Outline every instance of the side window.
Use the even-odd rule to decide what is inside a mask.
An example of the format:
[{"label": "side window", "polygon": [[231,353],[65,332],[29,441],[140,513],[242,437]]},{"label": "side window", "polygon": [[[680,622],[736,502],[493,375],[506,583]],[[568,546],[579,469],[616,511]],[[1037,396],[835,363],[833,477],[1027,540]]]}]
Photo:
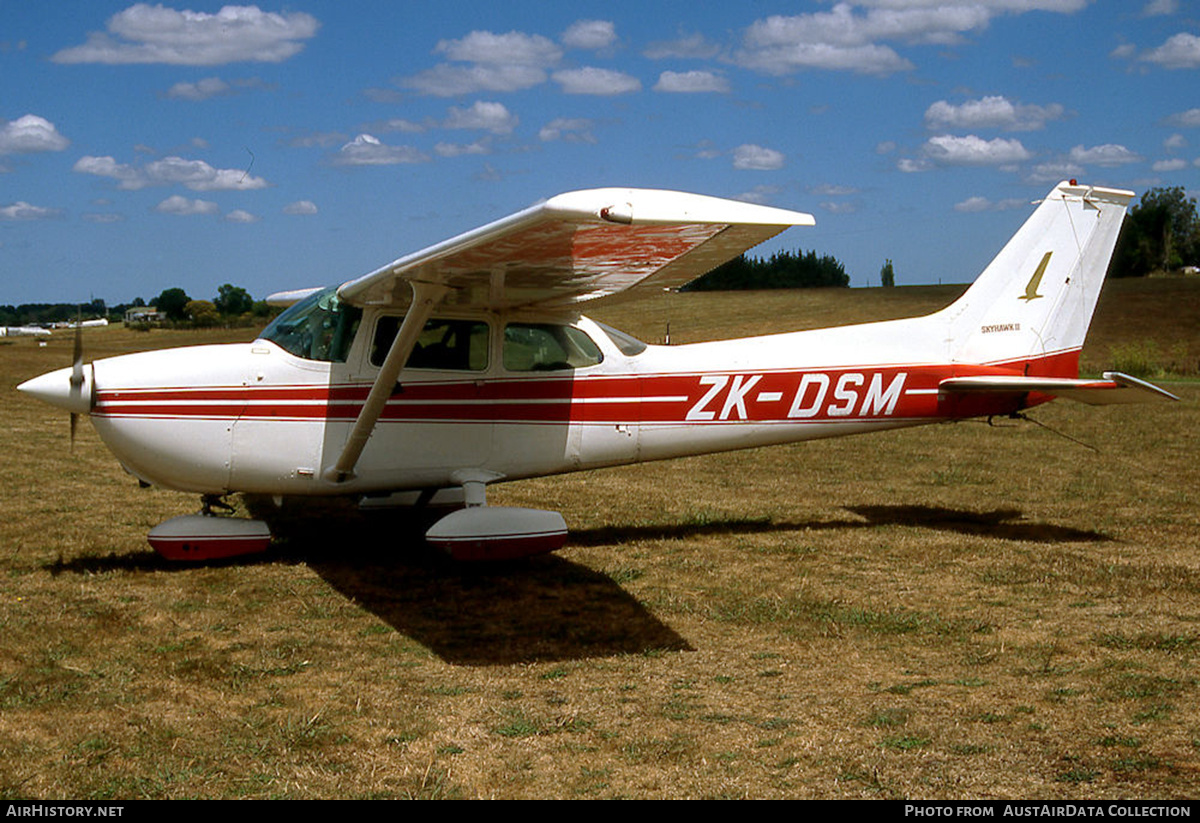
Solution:
[{"label": "side window", "polygon": [[503,364],[508,371],[541,371],[585,368],[600,363],[603,358],[601,351],[587,334],[575,327],[551,324],[533,324],[513,323],[505,326],[503,348]]},{"label": "side window", "polygon": [[[488,327],[486,323],[475,321],[434,318],[427,321],[407,362],[406,368],[483,371],[488,366]],[[403,317],[383,316],[377,322],[369,361],[376,366],[382,365],[397,333]]]}]

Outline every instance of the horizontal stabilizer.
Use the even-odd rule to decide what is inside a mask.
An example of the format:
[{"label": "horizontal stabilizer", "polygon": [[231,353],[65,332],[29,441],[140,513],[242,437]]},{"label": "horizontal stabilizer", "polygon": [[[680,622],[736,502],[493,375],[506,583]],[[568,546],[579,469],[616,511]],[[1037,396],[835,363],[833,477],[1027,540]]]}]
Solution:
[{"label": "horizontal stabilizer", "polygon": [[1104,372],[1101,380],[1088,379],[1009,375],[987,375],[950,378],[940,382],[938,391],[949,393],[1000,393],[1007,394],[1036,392],[1096,405],[1149,402],[1159,400],[1179,401],[1178,397],[1150,383],[1120,372]]}]

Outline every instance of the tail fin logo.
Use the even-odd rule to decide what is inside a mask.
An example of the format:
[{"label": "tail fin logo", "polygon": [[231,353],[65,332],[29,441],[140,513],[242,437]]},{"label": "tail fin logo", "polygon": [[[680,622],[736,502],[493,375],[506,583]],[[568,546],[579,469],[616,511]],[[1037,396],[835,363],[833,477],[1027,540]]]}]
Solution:
[{"label": "tail fin logo", "polygon": [[1018,298],[1028,302],[1044,296],[1037,292],[1053,252],[1050,252],[1046,252],[1032,276],[1026,285],[1024,293]]}]

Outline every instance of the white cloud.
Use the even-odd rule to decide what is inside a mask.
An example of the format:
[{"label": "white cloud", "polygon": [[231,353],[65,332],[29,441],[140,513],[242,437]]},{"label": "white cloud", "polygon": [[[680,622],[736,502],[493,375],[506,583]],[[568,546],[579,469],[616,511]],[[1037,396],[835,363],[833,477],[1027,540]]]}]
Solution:
[{"label": "white cloud", "polygon": [[23,201],[0,207],[0,220],[9,221],[30,221],[56,218],[62,216],[62,211],[58,209],[36,206]]},{"label": "white cloud", "polygon": [[562,49],[546,37],[513,31],[503,34],[476,30],[459,40],[441,40],[433,51],[444,54],[449,60],[501,66],[525,66],[548,67],[556,64],[562,57]]},{"label": "white cloud", "polygon": [[547,81],[546,69],[557,64],[562,58],[562,49],[546,37],[514,31],[503,34],[476,30],[460,39],[439,41],[434,51],[459,64],[444,63],[397,81],[400,86],[433,96],[454,96],[482,92],[512,92],[530,88]]},{"label": "white cloud", "polygon": [[63,151],[71,142],[59,133],[53,123],[37,115],[28,114],[13,121],[3,123],[0,127],[0,154],[11,153],[28,153],[48,151]]},{"label": "white cloud", "polygon": [[431,158],[414,147],[406,146],[391,146],[384,144],[374,136],[367,134],[360,134],[352,141],[342,146],[333,160],[333,164],[356,166],[411,164],[429,162]]},{"label": "white cloud", "polygon": [[118,163],[110,156],[84,156],[77,161],[73,168],[75,172],[110,178],[118,181],[118,188],[125,190],[136,190],[155,185],[182,185],[194,191],[249,190],[266,188],[270,185],[265,179],[250,175],[246,169],[218,169],[203,161],[186,159],[173,156],[154,161],[142,167]]},{"label": "white cloud", "polygon": [[[1036,10],[1071,13],[1084,7],[1089,0],[996,0],[968,3],[943,0],[859,0],[855,3],[841,2],[826,11],[789,16],[776,15],[754,22],[745,32],[741,47],[734,56],[735,62],[744,67],[774,75],[781,75],[804,69],[843,70],[866,74],[885,75],[913,69],[913,64],[884,43],[954,45],[963,42],[965,34],[984,30],[995,16]],[[855,6],[867,8],[859,14]]]},{"label": "white cloud", "polygon": [[[431,118],[427,118],[423,123],[400,118],[390,118],[386,120],[374,122],[369,127],[372,131],[387,132],[418,133],[423,133],[432,128],[437,128],[437,123]],[[338,142],[343,142],[346,137],[342,137]]]},{"label": "white cloud", "polygon": [[953,210],[966,213],[990,211],[1002,211],[1028,207],[1028,200],[1020,198],[1009,198],[994,202],[985,197],[974,196],[954,205]]},{"label": "white cloud", "polygon": [[931,130],[964,129],[968,130],[993,128],[1008,131],[1027,131],[1043,129],[1046,122],[1061,119],[1065,112],[1064,106],[1056,103],[1045,106],[1015,104],[1003,96],[989,96],[976,100],[971,100],[956,106],[944,100],[935,102],[925,112],[925,126]]},{"label": "white cloud", "polygon": [[687,59],[710,59],[717,56],[721,50],[720,46],[707,40],[703,35],[698,33],[682,36],[676,40],[652,42],[643,52],[644,56],[650,59],[682,58]]},{"label": "white cloud", "polygon": [[783,153],[772,149],[752,144],[744,144],[734,149],[733,154],[733,168],[741,170],[775,170],[780,168],[784,165],[785,157]]},{"label": "white cloud", "polygon": [[748,191],[733,195],[732,199],[761,205],[769,203],[782,191],[782,187],[775,185],[764,185],[756,186]]},{"label": "white cloud", "polygon": [[265,188],[269,185],[265,179],[249,175],[247,170],[237,169],[217,169],[202,160],[188,160],[176,156],[172,156],[147,164],[144,169],[145,176],[153,184],[181,184],[194,191],[245,190]]},{"label": "white cloud", "polygon": [[737,63],[743,67],[775,75],[785,74],[805,69],[845,70],[864,74],[885,75],[915,69],[914,65],[887,46],[869,45],[846,47],[820,43],[799,43],[786,46],[778,46],[739,53]]},{"label": "white cloud", "polygon": [[117,163],[112,156],[83,156],[73,165],[73,171],[80,173],[112,178],[119,182],[119,188],[127,190],[138,190],[150,184],[140,170],[130,165]]},{"label": "white cloud", "polygon": [[309,200],[301,200],[290,203],[283,208],[283,213],[289,215],[310,216],[318,213],[318,208],[314,202]]},{"label": "white cloud", "polygon": [[1117,46],[1109,53],[1109,56],[1116,59],[1128,59],[1134,57],[1137,51],[1137,47],[1133,44],[1125,43]]},{"label": "white cloud", "polygon": [[548,123],[539,130],[539,139],[545,142],[561,140],[565,142],[579,142],[593,144],[597,142],[592,130],[595,122],[586,118],[556,118]]},{"label": "white cloud", "polygon": [[1152,170],[1156,172],[1160,172],[1177,171],[1186,168],[1188,165],[1187,161],[1179,158],[1156,161],[1152,166]]},{"label": "white cloud", "polygon": [[1065,180],[1080,178],[1084,175],[1085,169],[1080,165],[1067,161],[1054,161],[1035,165],[1031,171],[1024,177],[1027,182],[1040,184],[1055,183]]},{"label": "white cloud", "polygon": [[1150,0],[1143,9],[1142,14],[1147,17],[1154,16],[1161,16],[1174,14],[1178,9],[1178,4],[1177,0]]},{"label": "white cloud", "polygon": [[122,222],[126,219],[123,215],[114,213],[86,213],[82,215],[82,219],[87,222],[99,224],[108,224]]},{"label": "white cloud", "polygon": [[834,197],[839,196],[847,196],[859,193],[859,189],[855,187],[851,186],[831,184],[818,184],[810,188],[811,193],[818,196]]},{"label": "white cloud", "polygon": [[1174,134],[1164,140],[1163,143],[1164,148],[1169,151],[1173,151],[1181,149],[1187,146],[1187,140],[1180,134]]},{"label": "white cloud", "polygon": [[313,37],[320,25],[316,18],[304,13],[267,13],[254,6],[225,6],[215,14],[172,9],[139,3],[113,15],[107,22],[107,32],[90,32],[84,45],[61,50],[51,58],[56,63],[215,65],[245,61],[280,62],[297,54],[304,46],[304,41]]},{"label": "white cloud", "polygon": [[450,97],[481,92],[512,92],[531,88],[547,81],[547,73],[541,67],[522,65],[496,65],[486,64],[466,66],[440,64],[434,67],[397,82],[404,87],[413,89],[423,94],[442,97]]},{"label": "white cloud", "polygon": [[1018,140],[998,138],[988,141],[974,135],[961,136],[942,135],[928,139],[922,148],[923,157],[935,164],[944,166],[973,165],[1004,165],[1024,161],[1032,156]]},{"label": "white cloud", "polygon": [[448,158],[469,155],[486,155],[491,153],[491,149],[486,139],[468,144],[458,144],[446,142],[438,142],[434,147],[434,152],[439,156]]},{"label": "white cloud", "polygon": [[640,91],[642,87],[641,82],[635,77],[618,71],[592,67],[577,68],[555,72],[552,76],[555,82],[559,83],[564,93],[609,96]]},{"label": "white cloud", "polygon": [[561,40],[564,45],[571,48],[594,50],[604,49],[610,46],[616,41],[615,26],[611,21],[593,20],[580,20],[571,25],[562,35]]},{"label": "white cloud", "polygon": [[215,202],[186,198],[179,195],[173,195],[159,203],[154,210],[161,213],[179,216],[214,215],[219,213],[219,208]]},{"label": "white cloud", "polygon": [[852,214],[858,212],[858,206],[854,203],[843,201],[823,201],[818,204],[821,209],[832,214]]},{"label": "white cloud", "polygon": [[1168,124],[1183,127],[1200,127],[1200,108],[1195,108],[1174,114],[1167,118]]},{"label": "white cloud", "polygon": [[1169,69],[1194,68],[1200,67],[1200,37],[1189,33],[1180,33],[1171,37],[1161,46],[1143,54],[1140,59],[1144,61],[1155,63]]},{"label": "white cloud", "polygon": [[684,93],[700,93],[709,92],[726,93],[730,91],[730,85],[727,78],[709,71],[694,70],[685,72],[663,71],[654,87],[654,91]]},{"label": "white cloud", "polygon": [[255,223],[260,221],[260,217],[241,209],[237,209],[226,214],[224,219],[228,222],[246,224]]},{"label": "white cloud", "polygon": [[1097,165],[1103,167],[1113,167],[1133,163],[1140,162],[1143,158],[1122,145],[1116,144],[1105,144],[1089,148],[1079,145],[1071,149],[1069,153],[1070,162],[1082,165]]},{"label": "white cloud", "polygon": [[510,112],[502,103],[496,102],[477,101],[470,108],[464,109],[452,107],[448,110],[448,116],[443,126],[448,129],[469,129],[490,131],[494,134],[510,134],[519,122],[518,117]]},{"label": "white cloud", "polygon": [[229,84],[217,77],[203,79],[194,83],[180,82],[173,85],[166,93],[166,97],[170,99],[179,99],[193,101],[203,101],[215,96],[229,94],[232,90]]}]

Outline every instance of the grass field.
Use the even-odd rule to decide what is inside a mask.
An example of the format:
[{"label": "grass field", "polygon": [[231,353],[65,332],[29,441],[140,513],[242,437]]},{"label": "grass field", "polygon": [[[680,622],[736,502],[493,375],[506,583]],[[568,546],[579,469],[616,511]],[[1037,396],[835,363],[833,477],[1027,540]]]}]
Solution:
[{"label": "grass field", "polygon": [[[362,515],[336,503],[291,510],[269,555],[193,568],[161,562],[144,541],[153,524],[198,507],[192,496],[136,487],[85,423],[71,455],[65,417],[12,391],[22,379],[70,363],[71,336],[0,346],[5,483],[0,508],[0,796],[7,798],[481,798],[1194,798],[1200,794],[1200,384],[1170,376],[1195,377],[1200,356],[1200,285],[1192,280],[1115,283],[1106,293],[1082,362],[1094,372],[1122,358],[1145,360],[1185,402],[1096,409],[1060,402],[1033,411],[1036,421],[1095,447],[1087,448],[1031,423],[963,423],[522,482],[493,488],[491,502],[559,509],[573,529],[567,547],[557,555],[492,568],[458,567],[421,546],[419,526],[395,515]],[[651,341],[662,337],[669,319],[673,342],[834,324],[923,312],[951,300],[956,286],[821,292],[669,295],[600,316]],[[89,358],[125,350],[248,337],[241,333],[133,332],[88,330]]]}]

